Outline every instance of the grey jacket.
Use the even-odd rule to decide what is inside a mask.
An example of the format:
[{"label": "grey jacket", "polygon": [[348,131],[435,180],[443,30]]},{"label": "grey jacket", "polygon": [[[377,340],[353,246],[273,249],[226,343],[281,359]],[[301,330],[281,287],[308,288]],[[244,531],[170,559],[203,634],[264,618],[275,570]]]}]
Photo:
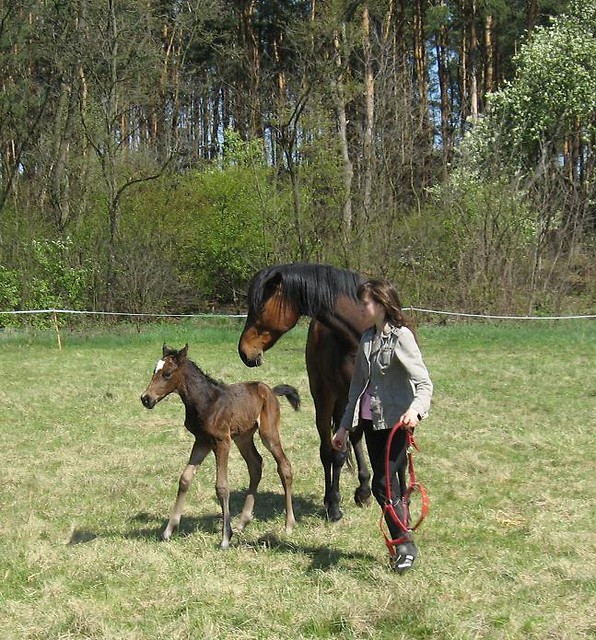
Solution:
[{"label": "grey jacket", "polygon": [[392,326],[389,333],[376,334],[374,326],[363,333],[356,359],[354,371],[350,386],[348,402],[340,426],[352,431],[358,424],[360,412],[360,399],[368,386],[371,397],[371,406],[373,429],[378,430],[392,428],[407,409],[413,408],[422,419],[428,415],[433,388],[428,372],[413,334],[407,327],[396,328]]}]

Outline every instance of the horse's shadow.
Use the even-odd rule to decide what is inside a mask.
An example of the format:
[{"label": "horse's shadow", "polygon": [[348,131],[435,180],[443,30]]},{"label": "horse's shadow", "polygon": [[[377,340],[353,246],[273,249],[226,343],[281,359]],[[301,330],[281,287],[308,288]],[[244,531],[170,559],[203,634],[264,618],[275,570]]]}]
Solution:
[{"label": "horse's shadow", "polygon": [[297,554],[310,556],[311,563],[307,571],[325,571],[345,560],[365,561],[374,563],[377,557],[371,554],[356,552],[347,552],[332,548],[326,545],[310,545],[298,544],[289,540],[284,540],[279,538],[273,534],[266,534],[255,540],[244,540],[240,543],[242,547],[258,550],[265,548],[269,551],[276,553],[291,554]]},{"label": "horse's shadow", "polygon": [[[282,539],[273,534],[263,535],[256,539],[248,539],[243,534],[239,538],[233,537],[237,546],[259,550],[265,549],[278,553],[304,554],[312,558],[309,570],[325,570],[337,564],[343,559],[364,560],[374,560],[374,555],[342,552],[324,545],[320,546],[313,545],[306,546]],[[159,539],[167,521],[163,515],[144,512],[140,512],[131,517],[123,531],[111,531],[103,533],[80,528],[74,529],[67,544],[74,545],[87,543],[100,537],[109,537],[150,541]],[[208,534],[217,535],[221,530],[221,514],[216,506],[213,512],[199,516],[183,515],[176,536],[183,538],[189,536],[198,531]],[[265,491],[258,493],[254,509],[254,516],[256,520],[264,522],[279,518],[285,507],[284,496],[273,492]],[[315,513],[323,515],[324,511],[310,497],[293,496],[294,510],[298,525],[302,517]],[[230,511],[235,515],[240,513],[245,497],[244,491],[232,491],[230,495]]]}]

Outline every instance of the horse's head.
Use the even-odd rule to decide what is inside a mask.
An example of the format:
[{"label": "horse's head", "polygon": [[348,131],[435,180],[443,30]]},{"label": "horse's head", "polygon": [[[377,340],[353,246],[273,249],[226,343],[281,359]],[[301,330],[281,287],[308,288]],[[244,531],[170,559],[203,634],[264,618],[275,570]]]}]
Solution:
[{"label": "horse's head", "polygon": [[250,367],[258,366],[262,364],[263,353],[272,347],[282,335],[294,327],[300,316],[293,305],[285,298],[283,284],[283,275],[281,271],[275,271],[269,272],[261,271],[251,281],[248,294],[249,308],[245,325],[239,340],[238,349],[239,354],[244,364]]},{"label": "horse's head", "polygon": [[152,377],[146,390],[141,396],[141,402],[146,408],[151,409],[161,400],[168,395],[178,389],[182,377],[181,366],[185,362],[188,350],[188,343],[179,351],[172,349],[163,344],[162,357],[157,363]]}]

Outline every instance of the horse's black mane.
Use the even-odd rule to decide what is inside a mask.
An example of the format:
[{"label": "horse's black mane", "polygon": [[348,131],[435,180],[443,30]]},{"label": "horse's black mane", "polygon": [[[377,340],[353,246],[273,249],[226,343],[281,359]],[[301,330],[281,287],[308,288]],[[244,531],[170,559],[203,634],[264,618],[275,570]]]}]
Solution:
[{"label": "horse's black mane", "polygon": [[272,291],[267,289],[267,283],[276,278],[281,278],[285,300],[300,314],[314,317],[332,310],[339,295],[345,295],[356,300],[357,287],[365,279],[360,274],[328,265],[305,263],[292,263],[267,267],[258,272],[252,279],[249,286],[248,296],[249,312],[259,312]]}]

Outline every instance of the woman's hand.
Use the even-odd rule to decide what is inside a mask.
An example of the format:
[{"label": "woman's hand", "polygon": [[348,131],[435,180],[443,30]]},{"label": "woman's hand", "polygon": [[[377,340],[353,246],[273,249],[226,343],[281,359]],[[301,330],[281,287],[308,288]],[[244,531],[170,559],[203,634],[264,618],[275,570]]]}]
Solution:
[{"label": "woman's hand", "polygon": [[332,446],[335,450],[342,451],[346,450],[346,446],[347,430],[341,426],[334,435],[331,442]]},{"label": "woman's hand", "polygon": [[411,430],[416,427],[419,422],[419,418],[417,412],[412,409],[408,409],[400,418],[403,427],[407,430]]}]

